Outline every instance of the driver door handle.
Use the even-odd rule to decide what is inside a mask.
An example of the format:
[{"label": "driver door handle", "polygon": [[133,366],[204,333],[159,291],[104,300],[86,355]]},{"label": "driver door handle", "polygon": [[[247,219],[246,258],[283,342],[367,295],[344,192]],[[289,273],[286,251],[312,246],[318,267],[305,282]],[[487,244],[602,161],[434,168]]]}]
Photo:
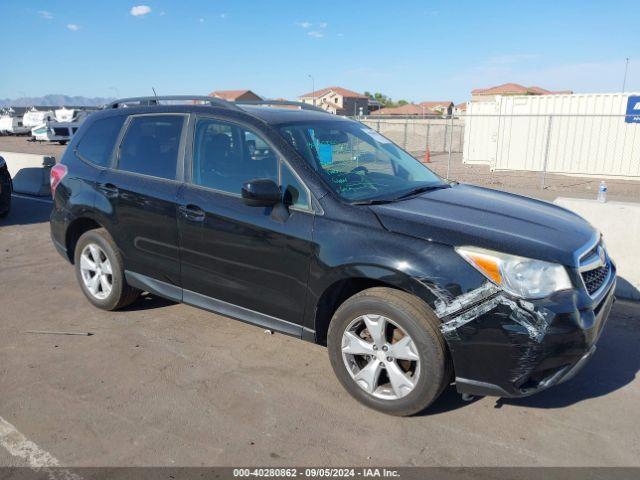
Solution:
[{"label": "driver door handle", "polygon": [[180,214],[189,220],[194,221],[202,222],[205,218],[205,212],[199,207],[195,205],[191,204],[181,205],[178,208]]}]

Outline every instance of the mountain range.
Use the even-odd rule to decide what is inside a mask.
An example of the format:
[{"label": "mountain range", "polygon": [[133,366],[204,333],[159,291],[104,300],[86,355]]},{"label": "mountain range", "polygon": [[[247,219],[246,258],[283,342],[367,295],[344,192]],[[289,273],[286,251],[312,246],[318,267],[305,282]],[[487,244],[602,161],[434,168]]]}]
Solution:
[{"label": "mountain range", "polygon": [[59,94],[51,94],[39,97],[24,97],[13,99],[0,99],[0,107],[15,106],[15,107],[44,106],[56,107],[63,106],[101,106],[114,100],[113,98],[97,97],[71,96]]}]

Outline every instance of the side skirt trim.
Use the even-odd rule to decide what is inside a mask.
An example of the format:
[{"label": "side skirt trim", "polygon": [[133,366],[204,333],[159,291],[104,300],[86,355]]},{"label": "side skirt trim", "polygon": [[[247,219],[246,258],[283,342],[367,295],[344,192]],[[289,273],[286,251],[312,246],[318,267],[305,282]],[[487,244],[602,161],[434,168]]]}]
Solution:
[{"label": "side skirt trim", "polygon": [[125,271],[126,280],[132,286],[160,296],[229,317],[265,328],[311,341],[315,341],[315,332],[311,331],[293,323],[220,300],[197,293],[141,274]]},{"label": "side skirt trim", "polygon": [[125,278],[128,284],[132,286],[156,295],[178,302],[183,302],[183,292],[181,288],[172,284],[155,279],[144,275],[129,271],[125,271]]},{"label": "side skirt trim", "polygon": [[227,316],[249,323],[280,332],[300,338],[302,334],[303,327],[284,320],[229,303],[194,292],[187,290],[183,290],[183,301],[184,303]]}]

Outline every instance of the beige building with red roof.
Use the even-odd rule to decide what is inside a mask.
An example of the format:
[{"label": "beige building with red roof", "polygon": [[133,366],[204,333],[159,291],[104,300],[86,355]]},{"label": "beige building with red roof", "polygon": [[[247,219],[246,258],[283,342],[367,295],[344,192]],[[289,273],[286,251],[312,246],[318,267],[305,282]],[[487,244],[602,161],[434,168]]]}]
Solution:
[{"label": "beige building with red roof", "polygon": [[425,101],[418,104],[418,105],[422,106],[429,110],[440,114],[449,115],[452,113],[454,105],[452,101]]},{"label": "beige building with red roof", "polygon": [[427,116],[440,115],[441,113],[429,109],[425,106],[416,104],[406,104],[401,106],[395,107],[389,107],[383,108],[375,112],[375,115],[388,115],[417,116]]},{"label": "beige building with red roof", "polygon": [[453,110],[453,114],[458,116],[467,114],[466,113],[467,107],[467,102],[462,102],[462,103],[455,105]]},{"label": "beige building with red roof", "polygon": [[325,88],[299,96],[299,101],[320,107],[334,114],[352,116],[362,114],[366,115],[368,112],[368,106],[369,98],[362,94],[340,87],[333,86]]},{"label": "beige building with red roof", "polygon": [[263,99],[259,96],[250,90],[246,89],[244,90],[223,90],[211,92],[209,95],[210,96],[222,99],[229,101],[236,101],[240,100],[249,101],[259,101]]},{"label": "beige building with red roof", "polygon": [[471,90],[472,97],[471,101],[475,102],[484,101],[493,101],[498,94],[502,96],[515,95],[543,95],[566,94],[572,94],[572,91],[551,91],[540,87],[534,86],[526,87],[516,83],[506,83],[504,84],[487,88],[482,88]]},{"label": "beige building with red roof", "polygon": [[389,107],[383,108],[375,112],[376,115],[380,115],[427,116],[431,116],[450,115],[453,110],[453,102],[449,101],[427,101],[417,104],[411,103],[396,107]]}]

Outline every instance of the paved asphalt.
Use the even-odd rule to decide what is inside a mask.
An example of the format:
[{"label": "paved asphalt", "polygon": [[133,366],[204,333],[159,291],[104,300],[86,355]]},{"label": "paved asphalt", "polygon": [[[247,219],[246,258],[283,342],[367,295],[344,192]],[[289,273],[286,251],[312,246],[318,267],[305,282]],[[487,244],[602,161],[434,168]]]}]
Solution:
[{"label": "paved asphalt", "polygon": [[[16,438],[27,439],[66,466],[166,465],[170,466],[269,465],[405,465],[472,466],[515,465],[640,466],[640,383],[637,379],[640,362],[640,310],[637,304],[616,303],[594,358],[574,380],[527,399],[498,401],[487,397],[465,404],[451,387],[427,412],[412,418],[395,418],[369,410],[352,399],[335,380],[324,348],[278,334],[268,335],[261,329],[190,307],[148,296],[124,311],[113,313],[96,310],[85,299],[75,281],[73,269],[55,251],[49,239],[48,204],[14,197],[14,212],[0,223],[0,421],[11,424],[19,433],[0,436],[0,465],[26,465],[28,458],[8,453]],[[28,330],[93,332],[94,336],[29,335]]]}]

